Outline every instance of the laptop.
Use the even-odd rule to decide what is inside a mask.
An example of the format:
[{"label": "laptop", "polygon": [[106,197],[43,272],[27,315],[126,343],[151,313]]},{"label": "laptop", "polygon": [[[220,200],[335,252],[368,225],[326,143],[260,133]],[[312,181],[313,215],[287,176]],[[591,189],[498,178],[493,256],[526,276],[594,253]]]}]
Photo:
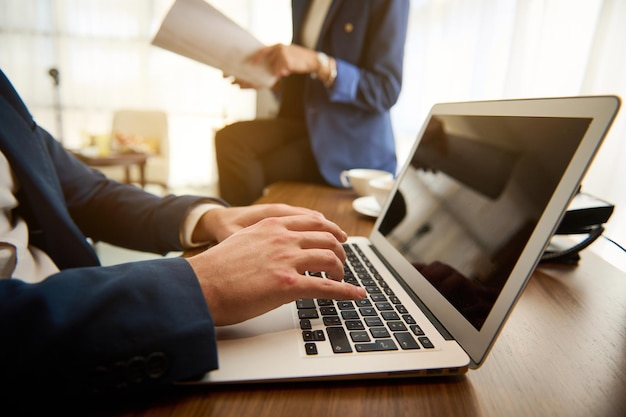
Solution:
[{"label": "laptop", "polygon": [[380,214],[369,237],[350,237],[345,247],[353,266],[346,266],[345,280],[364,286],[368,294],[364,301],[301,299],[245,322],[217,329],[219,369],[205,374],[199,383],[237,383],[459,375],[482,365],[540,258],[618,111],[620,99],[614,96],[508,100],[434,104]]}]

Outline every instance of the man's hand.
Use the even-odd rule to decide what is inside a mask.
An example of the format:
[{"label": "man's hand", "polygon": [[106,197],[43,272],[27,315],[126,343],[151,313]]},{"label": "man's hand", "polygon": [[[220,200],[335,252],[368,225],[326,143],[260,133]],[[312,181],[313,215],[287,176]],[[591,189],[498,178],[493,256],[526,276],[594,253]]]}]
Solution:
[{"label": "man's hand", "polygon": [[244,207],[219,208],[208,211],[199,221],[193,233],[192,238],[192,242],[201,242],[212,241],[221,242],[232,234],[261,220],[270,217],[280,217],[306,214],[319,216],[323,219],[323,214],[309,209],[282,204],[260,204]]},{"label": "man's hand", "polygon": [[[246,219],[254,224],[237,231],[209,250],[188,259],[198,278],[216,326],[238,323],[261,314],[299,298],[358,299],[365,297],[365,289],[342,282],[345,253],[341,244],[347,237],[338,226],[319,215],[310,213],[267,218],[254,222],[254,214],[245,213],[240,220]],[[305,271],[325,271],[332,279],[303,276]]]}]

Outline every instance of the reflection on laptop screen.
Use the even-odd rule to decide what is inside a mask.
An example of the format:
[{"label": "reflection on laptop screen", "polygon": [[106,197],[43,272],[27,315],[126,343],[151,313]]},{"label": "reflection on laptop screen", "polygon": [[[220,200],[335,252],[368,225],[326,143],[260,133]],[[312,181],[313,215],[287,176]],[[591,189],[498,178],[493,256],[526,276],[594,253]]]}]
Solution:
[{"label": "reflection on laptop screen", "polygon": [[476,329],[480,330],[526,243],[591,122],[589,118],[442,115],[432,117],[385,216],[379,224],[379,230],[411,263]]}]

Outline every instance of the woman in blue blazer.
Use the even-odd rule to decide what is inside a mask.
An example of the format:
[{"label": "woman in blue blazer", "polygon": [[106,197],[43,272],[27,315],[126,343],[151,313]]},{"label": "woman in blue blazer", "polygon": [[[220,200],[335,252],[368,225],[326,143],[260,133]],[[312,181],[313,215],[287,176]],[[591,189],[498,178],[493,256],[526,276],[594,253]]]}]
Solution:
[{"label": "woman in blue blazer", "polygon": [[[41,395],[50,392],[65,405],[75,402],[77,394],[151,388],[200,375],[218,367],[215,326],[235,323],[260,314],[296,298],[326,294],[324,298],[363,298],[363,293],[351,284],[305,277],[296,272],[303,267],[309,270],[333,270],[336,277],[342,276],[344,231],[309,210],[281,205],[263,205],[241,208],[224,208],[217,199],[192,196],[157,197],[133,186],[115,183],[77,160],[44,130],[37,125],[4,74],[0,70],[0,378],[2,411],[7,411],[8,401],[27,397],[19,406],[38,404],[48,407]],[[182,250],[196,244],[214,242],[215,246],[190,258],[174,257],[102,267],[87,237],[136,250],[163,253]],[[50,273],[44,275],[35,267],[29,276],[21,276],[26,253],[38,253],[35,266],[45,264]],[[294,261],[266,262],[280,252]],[[283,270],[291,271],[297,279],[285,283]],[[290,235],[279,245],[274,244],[276,233]],[[300,239],[306,239],[314,250],[300,249]],[[252,261],[268,265],[261,272],[257,266],[244,267]],[[334,235],[337,242],[329,246],[328,233]],[[335,255],[334,260],[327,256],[330,249]]]},{"label": "woman in blue blazer", "polygon": [[[341,187],[340,174],[342,170],[354,168],[369,168],[386,170],[395,174],[397,162],[390,113],[400,94],[404,52],[409,10],[409,0],[292,0],[293,28],[293,41],[291,45],[276,45],[262,49],[252,60],[266,63],[280,80],[276,88],[281,101],[277,118],[237,122],[217,131],[215,143],[221,197],[235,205],[249,204],[261,195],[265,186],[279,180],[293,180],[325,183]],[[235,80],[244,87],[250,86]]]}]

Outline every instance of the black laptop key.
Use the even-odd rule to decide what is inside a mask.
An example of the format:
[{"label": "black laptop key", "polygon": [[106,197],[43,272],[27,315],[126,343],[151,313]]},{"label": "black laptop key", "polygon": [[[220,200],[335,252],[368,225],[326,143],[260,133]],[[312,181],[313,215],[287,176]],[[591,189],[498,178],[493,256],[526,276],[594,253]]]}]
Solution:
[{"label": "black laptop key", "polygon": [[401,302],[398,297],[394,296],[390,296],[389,299],[393,304],[401,304]]},{"label": "black laptop key", "polygon": [[357,352],[365,352],[380,351],[399,350],[395,344],[392,339],[380,339],[370,343],[363,343],[355,344],[355,349],[356,347]]},{"label": "black laptop key", "polygon": [[298,315],[300,319],[312,319],[317,318],[319,317],[318,313],[316,309],[301,309],[299,310],[298,311]]},{"label": "black laptop key", "polygon": [[410,333],[406,332],[395,332],[394,336],[403,350],[420,349],[419,344],[415,340]]},{"label": "black laptop key", "polygon": [[324,316],[323,318],[323,322],[325,326],[336,326],[341,325],[341,321],[339,317],[340,316]]},{"label": "black laptop key", "polygon": [[377,316],[373,316],[375,317],[365,317],[365,319],[364,319],[368,327],[379,327],[384,326],[383,322],[381,318]]},{"label": "black laptop key", "polygon": [[393,310],[393,309],[392,305],[388,302],[379,302],[377,303],[376,304],[376,308],[380,311],[384,311]]},{"label": "black laptop key", "polygon": [[322,316],[336,316],[338,313],[335,307],[331,306],[326,306],[328,307],[320,307],[320,312]]},{"label": "black laptop key", "polygon": [[341,315],[344,320],[352,320],[359,319],[359,316],[356,310],[343,310],[345,311],[341,311]]},{"label": "black laptop key", "polygon": [[372,305],[369,299],[365,298],[364,299],[358,300],[356,300],[356,303],[358,307],[371,307]]},{"label": "black laptop key", "polygon": [[[397,311],[401,314],[408,314],[408,310],[401,304],[394,303]],[[393,301],[392,302],[393,304]]]},{"label": "black laptop key", "polygon": [[370,332],[375,339],[378,339],[387,338],[391,337],[389,333],[386,328],[382,327],[372,327],[371,329],[370,327]]},{"label": "black laptop key", "polygon": [[407,331],[407,329],[405,325],[400,321],[388,321],[387,324],[389,327],[393,332],[402,331]]},{"label": "black laptop key", "polygon": [[380,288],[377,286],[366,286],[364,287],[368,294],[379,294],[382,292]]},{"label": "black laptop key", "polygon": [[300,299],[296,300],[296,305],[298,309],[311,309],[315,308],[315,303],[313,299]]},{"label": "black laptop key", "polygon": [[306,342],[317,341],[322,341],[326,340],[325,337],[324,332],[321,330],[317,330],[313,331],[309,330],[303,330],[302,333],[303,340]]},{"label": "black laptop key", "polygon": [[387,321],[392,320],[400,320],[400,318],[396,312],[392,311],[383,311],[385,312],[381,312],[381,317],[382,315],[383,319]]},{"label": "black laptop key", "polygon": [[350,332],[350,336],[353,342],[358,343],[366,342],[370,342],[371,340],[367,332],[365,331],[352,331],[354,332]]},{"label": "black laptop key", "polygon": [[305,350],[307,355],[316,355],[318,354],[317,347],[315,343],[309,342],[310,343],[305,343]]},{"label": "black laptop key", "polygon": [[337,303],[337,307],[341,310],[350,310],[354,309],[354,304],[351,302],[353,301],[338,301]]},{"label": "black laptop key", "polygon": [[361,315],[365,317],[368,316],[377,316],[377,314],[376,310],[372,307],[363,307],[358,309]]},{"label": "black laptop key", "polygon": [[416,325],[410,325],[410,328],[414,335],[419,336],[424,336],[425,334],[424,332],[419,325],[415,324]]},{"label": "black laptop key", "polygon": [[431,349],[435,347],[434,346],[430,340],[425,336],[423,336],[418,338],[419,342],[421,343],[423,347],[427,349]]},{"label": "black laptop key", "polygon": [[351,263],[354,270],[357,274],[366,273],[369,275],[367,270],[365,267],[358,258],[354,257],[355,258],[351,258]]},{"label": "black laptop key", "polygon": [[410,315],[408,314],[404,314],[406,315],[402,315],[402,317],[407,324],[411,325],[416,324],[416,322],[414,318]]},{"label": "black laptop key", "polygon": [[352,349],[345,331],[343,327],[327,327],[326,329],[330,343],[334,353],[347,353],[352,352]]},{"label": "black laptop key", "polygon": [[300,322],[300,328],[303,330],[310,330],[313,328],[309,319],[301,319]]},{"label": "black laptop key", "polygon": [[349,320],[345,322],[345,325],[348,330],[364,330],[365,328],[363,324],[360,320]]}]

